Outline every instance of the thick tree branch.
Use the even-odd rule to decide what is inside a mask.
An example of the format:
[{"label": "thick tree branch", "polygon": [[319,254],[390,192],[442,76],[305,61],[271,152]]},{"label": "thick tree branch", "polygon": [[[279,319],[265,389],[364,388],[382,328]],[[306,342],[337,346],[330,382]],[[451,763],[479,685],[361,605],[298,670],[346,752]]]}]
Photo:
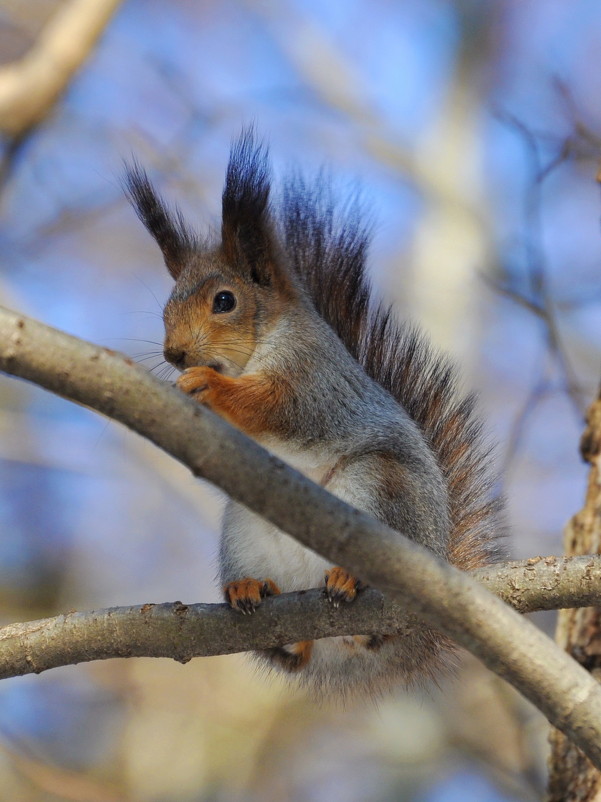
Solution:
[{"label": "thick tree branch", "polygon": [[[590,467],[584,506],[570,521],[565,529],[564,544],[566,553],[571,555],[592,554],[601,554],[601,393],[587,413],[587,427],[581,439],[581,455]],[[571,742],[560,731],[552,730],[550,734],[551,754],[549,764],[550,768],[548,802],[561,802],[572,799],[581,802],[595,802],[601,798],[601,774]],[[556,641],[597,679],[601,678],[601,604],[586,609],[561,611],[557,621]]]},{"label": "thick tree branch", "polygon": [[349,570],[467,648],[495,672],[509,681],[538,707],[552,723],[574,740],[597,766],[601,768],[601,689],[594,679],[542,633],[477,582],[366,514],[353,509],[278,460],[213,414],[161,383],[123,356],[74,338],[6,310],[0,310],[0,369],[35,382],[63,396],[88,405],[131,427],[188,466],[195,475],[205,478],[306,545]]},{"label": "thick tree branch", "polygon": [[[333,610],[320,590],[315,589],[266,599],[254,616],[248,617],[232,612],[226,604],[149,604],[80,613],[74,612],[49,619],[10,625],[0,629],[0,678],[41,672],[50,668],[107,658],[139,656],[172,658],[184,662],[196,657],[264,649],[287,642],[339,635],[362,634],[386,634],[395,630],[400,607],[372,588],[362,592],[352,605]],[[478,580],[522,612],[571,606],[589,606],[601,603],[601,557],[554,558],[548,557],[499,565],[474,572]]]}]

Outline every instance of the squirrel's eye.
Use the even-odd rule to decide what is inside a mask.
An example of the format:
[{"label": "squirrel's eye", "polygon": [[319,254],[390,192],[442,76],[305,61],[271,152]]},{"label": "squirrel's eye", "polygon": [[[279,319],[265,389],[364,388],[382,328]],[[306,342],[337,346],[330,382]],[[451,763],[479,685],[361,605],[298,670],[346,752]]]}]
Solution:
[{"label": "squirrel's eye", "polygon": [[236,305],[236,299],[233,293],[229,291],[221,291],[214,296],[212,313],[224,313],[232,311]]}]

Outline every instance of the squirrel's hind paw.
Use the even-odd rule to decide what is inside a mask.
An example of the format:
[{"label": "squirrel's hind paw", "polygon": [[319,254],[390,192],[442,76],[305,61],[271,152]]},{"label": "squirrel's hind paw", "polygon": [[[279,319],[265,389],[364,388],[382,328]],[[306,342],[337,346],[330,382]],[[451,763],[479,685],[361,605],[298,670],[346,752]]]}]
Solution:
[{"label": "squirrel's hind paw", "polygon": [[340,567],[334,567],[325,573],[325,592],[328,599],[335,607],[339,607],[341,602],[350,602],[354,600],[358,592],[365,587],[363,584],[344,569]]},{"label": "squirrel's hind paw", "polygon": [[294,673],[299,671],[306,666],[311,658],[313,647],[313,641],[302,641],[281,647],[274,647],[265,651],[265,654],[287,672]]},{"label": "squirrel's hind paw", "polygon": [[267,596],[280,594],[280,590],[276,584],[270,579],[260,580],[249,578],[227,583],[224,587],[224,592],[225,598],[232,608],[240,611],[244,614],[252,614],[260,604],[263,598]]}]

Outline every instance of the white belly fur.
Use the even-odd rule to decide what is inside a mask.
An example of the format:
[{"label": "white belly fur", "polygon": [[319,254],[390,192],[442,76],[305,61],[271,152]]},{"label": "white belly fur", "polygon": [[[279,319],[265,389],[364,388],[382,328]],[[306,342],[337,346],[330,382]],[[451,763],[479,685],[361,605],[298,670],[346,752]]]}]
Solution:
[{"label": "white belly fur", "polygon": [[[301,544],[246,508],[230,501],[226,508],[223,535],[230,571],[240,572],[235,576],[227,577],[227,581],[244,577],[260,579],[271,578],[283,592],[323,586],[325,570],[333,564]],[[352,462],[340,470],[334,470],[337,460],[315,451],[292,451],[280,442],[274,440],[264,443],[270,450],[317,483],[322,484],[328,475],[327,490],[356,507],[369,511],[374,499],[374,480],[365,463]]]},{"label": "white belly fur", "polygon": [[[235,502],[229,501],[226,509],[223,533],[224,548],[228,575],[223,577],[225,582],[248,577],[259,579],[271,579],[285,592],[324,586],[324,573],[332,564],[261,518]],[[340,697],[350,696],[361,688],[368,693],[374,693],[393,681],[400,671],[400,664],[392,640],[376,652],[366,650],[352,637],[333,637],[315,641],[311,659],[305,668],[295,676],[319,697],[334,694]],[[315,454],[287,452],[270,442],[268,448],[315,481],[321,484],[330,473],[331,478],[327,483],[328,490],[354,506],[369,511],[373,506],[377,481],[366,461],[354,461],[332,474],[335,462],[319,459]]]},{"label": "white belly fur", "polygon": [[[268,522],[239,504],[229,501],[226,508],[223,535],[230,563],[241,571],[240,575],[260,579],[271,578],[283,592],[319,587],[324,584],[324,572],[332,564]],[[263,444],[273,453],[319,484],[331,469],[333,463],[314,453],[291,451],[277,441],[271,440]]]}]

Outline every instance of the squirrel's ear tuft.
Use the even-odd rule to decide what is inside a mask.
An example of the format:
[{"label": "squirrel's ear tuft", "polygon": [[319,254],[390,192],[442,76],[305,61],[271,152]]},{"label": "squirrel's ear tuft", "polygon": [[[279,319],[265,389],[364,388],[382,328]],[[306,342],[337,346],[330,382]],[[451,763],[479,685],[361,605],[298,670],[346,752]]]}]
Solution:
[{"label": "squirrel's ear tuft", "polygon": [[135,160],[132,165],[127,165],[123,182],[126,194],[143,224],[156,241],[162,251],[166,266],[174,279],[178,278],[190,255],[200,247],[197,237],[187,226],[179,209],[170,210],[153,187],[144,169]]},{"label": "squirrel's ear tuft", "polygon": [[274,234],[269,212],[270,177],[267,148],[256,140],[254,129],[250,127],[244,130],[231,149],[222,199],[222,245],[225,258],[233,266],[244,271],[250,279],[263,286],[271,285],[276,261],[274,253]]}]

